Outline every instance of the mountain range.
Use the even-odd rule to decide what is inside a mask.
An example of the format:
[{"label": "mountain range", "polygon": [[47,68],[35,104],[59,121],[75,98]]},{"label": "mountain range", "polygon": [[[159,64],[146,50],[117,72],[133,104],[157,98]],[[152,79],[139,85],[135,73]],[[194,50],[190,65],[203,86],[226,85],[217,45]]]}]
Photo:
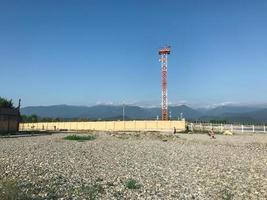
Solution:
[{"label": "mountain range", "polygon": [[[267,122],[267,108],[262,108],[250,106],[220,106],[210,109],[193,109],[188,106],[184,105],[178,106],[169,106],[170,115],[172,119],[177,119],[181,116],[188,120],[193,120],[208,121],[212,120],[232,122],[261,123]],[[52,118],[73,119],[80,119],[100,120],[98,119],[106,120],[110,120],[114,119],[119,120],[123,118],[123,105],[110,105],[82,106],[60,105],[54,105],[52,106],[33,106],[21,108],[21,113],[24,115],[32,115],[34,114],[41,118],[48,117]],[[128,105],[124,105],[124,118],[130,120],[137,119],[155,119],[160,118],[161,113],[161,109],[158,107],[153,107],[151,108]]]}]

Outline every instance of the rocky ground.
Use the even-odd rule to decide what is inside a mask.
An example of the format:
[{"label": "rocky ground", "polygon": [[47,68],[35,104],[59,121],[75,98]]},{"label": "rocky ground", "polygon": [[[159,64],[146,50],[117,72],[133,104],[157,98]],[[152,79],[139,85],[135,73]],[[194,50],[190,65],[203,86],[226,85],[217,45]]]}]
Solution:
[{"label": "rocky ground", "polygon": [[267,199],[267,134],[230,136],[218,135],[214,141],[206,135],[196,134],[179,134],[175,136],[164,136],[156,134],[143,136],[143,134],[125,134],[119,135],[102,133],[98,133],[95,140],[81,142],[62,139],[68,134],[58,134],[30,137],[6,138],[0,138],[0,199],[7,199],[13,197],[17,199],[213,199]]}]

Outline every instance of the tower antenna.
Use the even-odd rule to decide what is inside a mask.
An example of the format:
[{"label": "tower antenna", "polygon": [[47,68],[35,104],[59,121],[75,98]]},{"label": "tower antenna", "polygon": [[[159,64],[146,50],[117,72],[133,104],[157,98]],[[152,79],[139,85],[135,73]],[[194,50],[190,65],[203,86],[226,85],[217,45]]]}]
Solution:
[{"label": "tower antenna", "polygon": [[167,55],[170,54],[170,46],[168,46],[161,48],[159,51],[159,55],[161,56],[160,60],[161,64],[162,82],[162,101],[161,105],[162,109],[162,120],[167,120],[169,119],[168,112],[168,99],[167,82]]}]

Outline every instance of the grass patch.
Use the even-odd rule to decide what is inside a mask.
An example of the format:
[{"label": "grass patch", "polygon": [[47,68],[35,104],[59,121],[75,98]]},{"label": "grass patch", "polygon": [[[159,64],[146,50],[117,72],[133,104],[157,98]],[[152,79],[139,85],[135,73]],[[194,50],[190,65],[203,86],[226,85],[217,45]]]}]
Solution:
[{"label": "grass patch", "polygon": [[95,184],[92,186],[87,186],[82,188],[82,190],[83,194],[84,194],[88,197],[89,197],[90,200],[94,200],[98,199],[98,195],[104,193],[104,188],[99,184]]},{"label": "grass patch", "polygon": [[222,195],[221,198],[224,200],[230,200],[234,199],[234,195],[228,187],[226,189],[225,187],[222,191]]},{"label": "grass patch", "polygon": [[8,180],[1,181],[0,184],[0,199],[3,200],[26,200],[31,199],[27,194],[22,191],[21,187],[19,187],[18,182],[16,180],[10,179],[6,179]]},{"label": "grass patch", "polygon": [[139,189],[141,186],[137,181],[133,179],[128,179],[130,180],[127,180],[125,184],[126,188],[131,189]]},{"label": "grass patch", "polygon": [[66,140],[70,140],[81,141],[93,140],[97,138],[96,137],[92,135],[81,136],[79,135],[69,135],[63,138]]}]

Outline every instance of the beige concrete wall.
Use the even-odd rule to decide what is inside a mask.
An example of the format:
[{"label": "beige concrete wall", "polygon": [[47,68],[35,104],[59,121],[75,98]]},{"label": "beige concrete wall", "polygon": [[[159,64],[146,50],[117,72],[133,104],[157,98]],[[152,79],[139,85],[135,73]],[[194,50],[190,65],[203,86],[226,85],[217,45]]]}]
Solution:
[{"label": "beige concrete wall", "polygon": [[173,131],[175,126],[177,131],[184,131],[186,126],[185,121],[180,121],[110,121],[88,122],[51,122],[29,123],[20,123],[20,131],[41,130],[59,130],[78,131],[86,130],[109,131]]}]

